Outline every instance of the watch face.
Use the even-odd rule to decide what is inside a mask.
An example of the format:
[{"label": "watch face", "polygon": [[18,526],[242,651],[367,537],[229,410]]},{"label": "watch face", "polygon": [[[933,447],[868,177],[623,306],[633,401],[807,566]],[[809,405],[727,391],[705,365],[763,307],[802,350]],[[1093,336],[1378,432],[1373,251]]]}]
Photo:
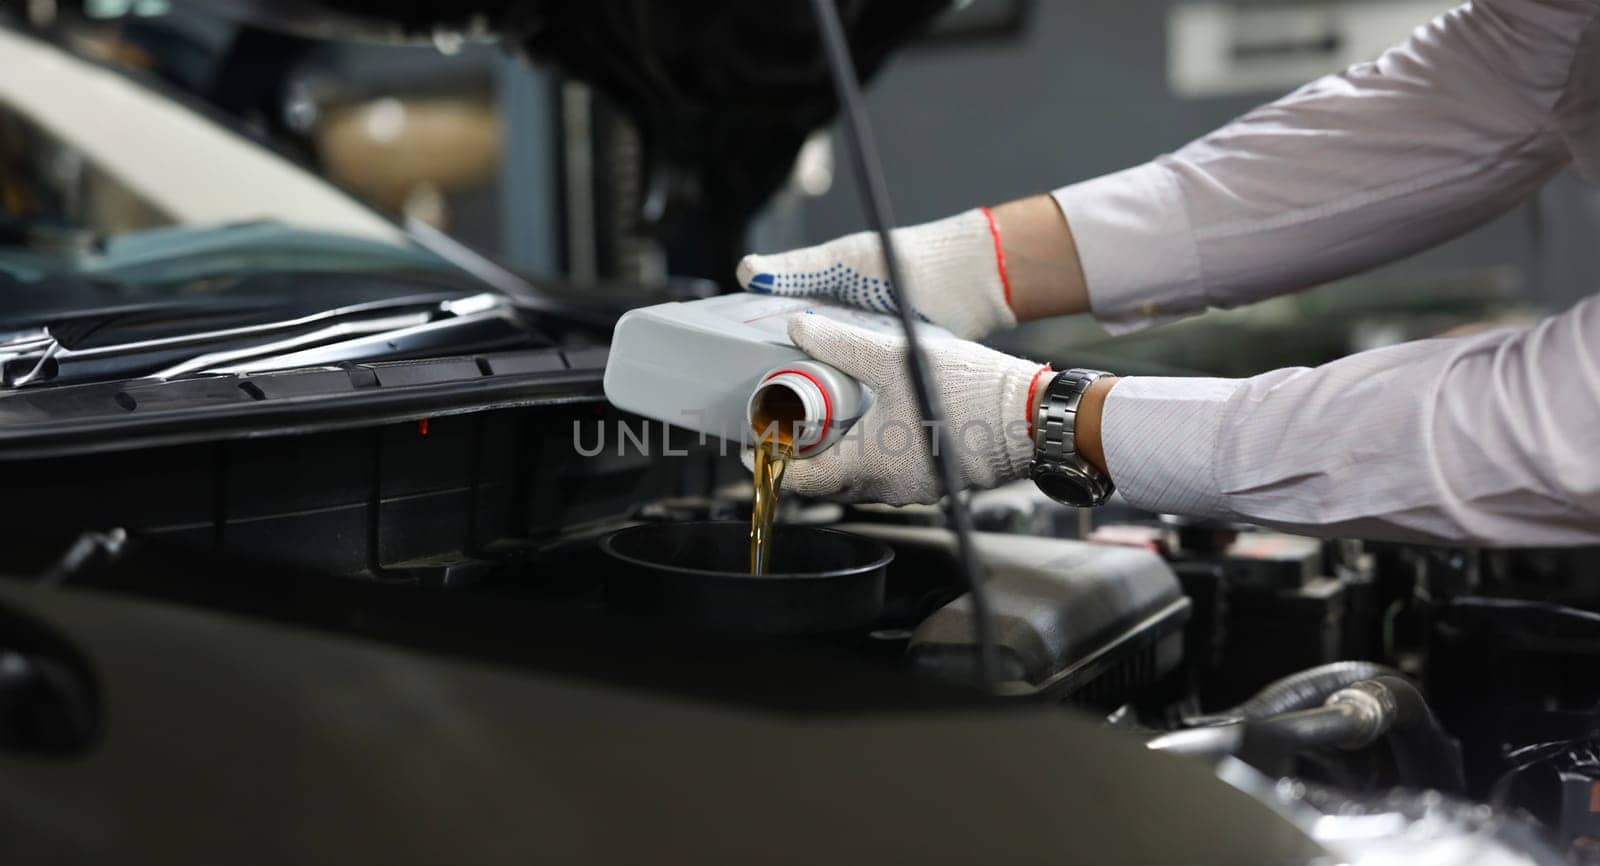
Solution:
[{"label": "watch face", "polygon": [[1101,486],[1073,466],[1059,464],[1036,464],[1031,475],[1039,489],[1052,499],[1072,507],[1092,507],[1104,501]]}]

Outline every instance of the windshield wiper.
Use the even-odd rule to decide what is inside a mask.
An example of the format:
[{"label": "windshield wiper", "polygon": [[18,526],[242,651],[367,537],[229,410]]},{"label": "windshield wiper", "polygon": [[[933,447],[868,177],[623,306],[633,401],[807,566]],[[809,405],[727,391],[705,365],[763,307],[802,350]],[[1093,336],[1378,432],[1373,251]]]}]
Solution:
[{"label": "windshield wiper", "polygon": [[38,379],[61,348],[47,328],[37,328],[5,335],[0,341],[0,383],[19,386]]},{"label": "windshield wiper", "polygon": [[0,386],[14,388],[40,383],[61,384],[116,378],[154,377],[167,378],[209,372],[235,372],[411,356],[459,346],[463,352],[527,341],[528,332],[510,300],[492,292],[452,299],[413,297],[351,305],[283,321],[81,349],[66,348],[45,327],[0,338]]},{"label": "windshield wiper", "polygon": [[468,345],[477,349],[526,340],[526,333],[510,302],[499,295],[482,294],[440,304],[440,310],[449,314],[446,318],[395,316],[380,320],[334,325],[311,334],[246,349],[200,356],[155,374],[156,379],[196,373],[237,374],[375,360],[418,357]]},{"label": "windshield wiper", "polygon": [[427,323],[431,316],[427,312],[398,314],[338,323],[286,338],[246,347],[201,354],[151,374],[151,378],[168,379],[188,374],[208,371],[236,362],[241,363],[267,356],[283,355],[306,347],[319,345],[351,336],[376,333],[380,334]]}]

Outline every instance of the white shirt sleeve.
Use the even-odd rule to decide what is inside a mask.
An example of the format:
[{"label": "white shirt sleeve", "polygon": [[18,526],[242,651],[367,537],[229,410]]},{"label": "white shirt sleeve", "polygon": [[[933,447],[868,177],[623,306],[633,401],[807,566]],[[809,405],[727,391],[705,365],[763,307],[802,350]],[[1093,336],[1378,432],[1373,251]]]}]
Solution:
[{"label": "white shirt sleeve", "polygon": [[1282,369],[1243,380],[1141,377],[1121,379],[1105,403],[1102,430],[1108,468],[1125,499],[1150,510],[1213,516],[1321,535],[1531,546],[1600,543],[1600,297],[1593,297],[1530,328],[1452,339],[1427,340],[1356,354],[1318,368]]},{"label": "white shirt sleeve", "polygon": [[1597,0],[1479,0],[1435,19],[1377,60],[1319,80],[1151,163],[1058,190],[1055,195],[1077,242],[1094,314],[1115,333],[1211,306],[1232,306],[1307,287],[1417,251],[1483,223],[1521,200],[1580,153],[1579,170],[1600,176],[1600,62]]},{"label": "white shirt sleeve", "polygon": [[[1589,177],[1600,176],[1600,5],[1596,0],[1479,0],[1433,20],[1375,62],[1324,78],[1152,163],[1060,190],[1055,195],[1079,245],[1093,311],[1115,333],[1212,306],[1230,306],[1313,285],[1409,253],[1464,231],[1507,209],[1570,161]],[[1126,499],[1151,510],[1210,515],[1317,533],[1523,545],[1600,543],[1600,299],[1591,299],[1530,329],[1455,340],[1424,341],[1355,355],[1316,369],[1279,370],[1246,380],[1130,378],[1118,382],[1105,404],[1103,434],[1110,472]]]}]

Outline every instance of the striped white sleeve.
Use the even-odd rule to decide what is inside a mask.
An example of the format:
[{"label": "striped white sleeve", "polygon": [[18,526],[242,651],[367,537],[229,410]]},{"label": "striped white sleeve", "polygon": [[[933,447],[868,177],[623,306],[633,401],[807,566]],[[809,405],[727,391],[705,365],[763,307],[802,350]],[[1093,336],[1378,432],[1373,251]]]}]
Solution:
[{"label": "striped white sleeve", "polygon": [[1529,328],[1458,338],[1420,341],[1352,355],[1318,368],[1282,369],[1247,379],[1124,378],[1113,387],[1103,408],[1102,437],[1110,475],[1127,501],[1149,510],[1211,516],[1317,534],[1494,545],[1549,546],[1600,543],[1600,297],[1595,297]]},{"label": "striped white sleeve", "polygon": [[1053,194],[1077,242],[1092,311],[1114,334],[1214,307],[1229,307],[1304,288],[1393,260],[1467,231],[1515,205],[1574,158],[1581,173],[1600,178],[1600,0],[1475,0],[1417,28],[1408,40],[1373,61],[1315,81],[1166,156],[1135,168],[1060,189]]}]

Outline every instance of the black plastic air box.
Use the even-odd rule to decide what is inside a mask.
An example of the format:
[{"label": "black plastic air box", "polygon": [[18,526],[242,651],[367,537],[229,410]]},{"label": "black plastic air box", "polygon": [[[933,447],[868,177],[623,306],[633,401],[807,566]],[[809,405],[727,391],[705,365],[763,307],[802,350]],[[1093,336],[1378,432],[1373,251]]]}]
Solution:
[{"label": "black plastic air box", "polygon": [[[985,568],[1001,657],[1001,674],[1011,692],[1111,708],[1177,670],[1182,660],[1183,628],[1191,607],[1170,567],[1152,551],[1079,541],[977,532],[974,537]],[[912,632],[906,652],[915,667],[937,675],[970,681],[976,661],[970,600],[963,594],[923,619]],[[913,581],[954,582],[958,573],[951,534],[941,529],[857,523],[837,528],[885,540],[898,554],[890,572],[891,593]]]}]

